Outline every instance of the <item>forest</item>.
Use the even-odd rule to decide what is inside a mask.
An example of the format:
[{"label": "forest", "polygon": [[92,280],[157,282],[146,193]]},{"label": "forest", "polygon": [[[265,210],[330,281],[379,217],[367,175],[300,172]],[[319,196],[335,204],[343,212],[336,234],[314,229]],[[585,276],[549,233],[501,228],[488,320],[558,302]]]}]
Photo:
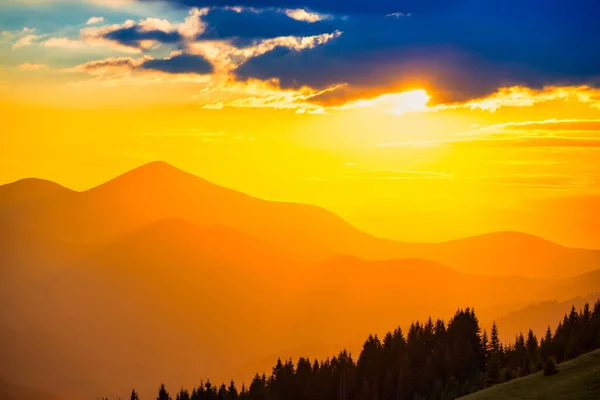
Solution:
[{"label": "forest", "polygon": [[[555,364],[600,347],[600,299],[591,308],[588,303],[578,312],[573,306],[552,332],[550,325],[543,337],[538,339],[532,330],[516,336],[514,342],[502,343],[499,339],[498,327],[494,323],[489,333],[481,330],[477,316],[472,308],[459,309],[447,323],[439,319],[413,322],[406,333],[400,328],[385,334],[382,339],[376,335],[369,335],[357,359],[345,350],[333,357],[320,361],[301,357],[296,361],[278,359],[270,374],[256,374],[249,385],[243,384],[238,388],[233,380],[228,384],[215,385],[210,379],[201,380],[198,386],[191,389],[181,388],[172,396],[163,383],[158,390],[157,400],[385,400],[389,399],[406,400],[440,400],[453,399],[488,387],[543,370],[546,376],[557,372]],[[138,394],[133,389],[130,400],[139,400]]]}]

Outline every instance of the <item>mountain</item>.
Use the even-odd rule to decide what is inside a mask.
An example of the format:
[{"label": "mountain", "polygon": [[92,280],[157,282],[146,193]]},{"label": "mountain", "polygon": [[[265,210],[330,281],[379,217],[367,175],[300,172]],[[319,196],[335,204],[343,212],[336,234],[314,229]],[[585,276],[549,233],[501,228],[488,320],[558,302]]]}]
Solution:
[{"label": "mountain", "polygon": [[431,246],[418,255],[424,258],[432,259],[466,273],[474,273],[491,272],[496,275],[523,275],[550,278],[562,278],[587,272],[600,268],[600,251],[567,248],[535,236],[517,232],[496,232],[442,243]]},{"label": "mountain", "polygon": [[[515,332],[522,332],[526,334],[528,329],[532,329],[538,338],[542,338],[549,325],[553,331],[566,313],[569,314],[572,306],[576,307],[577,311],[581,310],[587,302],[591,307],[600,297],[600,293],[596,292],[585,296],[578,296],[564,301],[550,300],[534,303],[495,318],[496,323],[501,328],[499,331],[500,337],[503,342],[514,341]],[[482,326],[487,327],[488,331],[491,327],[493,321],[485,321]]]},{"label": "mountain", "polygon": [[19,385],[7,382],[0,378],[0,400],[61,400],[59,397],[46,393],[35,390]]},{"label": "mountain", "polygon": [[[559,284],[567,297],[588,289],[589,276],[560,281],[464,274],[436,262],[422,259],[366,260],[351,256],[338,256],[316,264],[299,263],[288,257],[289,253],[273,244],[228,227],[218,226],[199,226],[180,219],[170,218],[151,223],[88,246],[64,245],[40,234],[10,234],[15,241],[38,249],[33,260],[26,251],[12,252],[9,268],[12,272],[0,297],[3,303],[0,327],[0,351],[6,356],[0,364],[0,374],[15,382],[29,382],[37,387],[75,399],[126,394],[132,384],[148,398],[155,390],[154,383],[164,381],[173,387],[192,386],[202,377],[208,376],[225,381],[232,377],[239,381],[272,364],[265,356],[326,356],[344,346],[356,353],[367,332],[385,332],[400,323],[406,325],[413,320],[452,313],[459,307],[467,305],[483,308],[516,301],[529,303],[549,298]],[[30,263],[43,272],[27,280],[19,274],[31,275],[22,266]]]},{"label": "mountain", "polygon": [[[332,241],[341,243],[345,238],[369,236],[354,229],[338,217],[318,207],[260,200],[235,191],[218,186],[161,162],[157,162],[142,166],[99,186],[84,192],[59,191],[50,196],[39,197],[39,201],[11,203],[0,210],[0,219],[34,230],[48,232],[67,242],[76,243],[92,243],[162,219],[181,218],[199,225],[222,225],[229,226],[262,239],[282,243],[299,256],[305,254],[309,257],[334,255],[324,244]],[[0,188],[0,197],[19,198],[13,192],[38,192],[26,186],[38,186],[40,182],[29,181]]]},{"label": "mountain", "polygon": [[[21,268],[27,258],[27,252],[11,252],[11,275],[3,283],[0,329],[1,374],[12,381],[29,382],[45,389],[75,399],[127,393],[132,379],[152,393],[154,381],[164,379],[181,384],[193,384],[199,378],[216,372],[226,379],[237,363],[245,363],[280,348],[295,328],[291,320],[296,317],[287,310],[294,310],[310,274],[299,274],[302,267],[278,253],[276,247],[229,228],[220,226],[202,227],[177,219],[166,219],[125,233],[103,243],[74,248],[75,254],[66,254],[61,261],[53,259],[50,266],[43,261],[54,249],[40,246],[34,264],[46,272],[41,279],[29,279],[28,269]],[[24,237],[43,237],[39,234]]]},{"label": "mountain", "polygon": [[0,225],[6,224],[53,237],[63,242],[87,245],[107,240],[125,232],[165,219],[179,218],[201,226],[227,226],[273,245],[298,261],[314,262],[345,254],[367,259],[420,258],[436,261],[461,272],[491,275],[523,275],[540,278],[560,278],[576,275],[600,267],[600,251],[568,248],[532,236],[514,232],[502,232],[442,243],[406,243],[377,238],[358,230],[334,214],[316,206],[262,200],[214,184],[162,162],[154,162],[135,169],[99,186],[83,192],[75,192],[47,181],[27,179],[0,187]]}]

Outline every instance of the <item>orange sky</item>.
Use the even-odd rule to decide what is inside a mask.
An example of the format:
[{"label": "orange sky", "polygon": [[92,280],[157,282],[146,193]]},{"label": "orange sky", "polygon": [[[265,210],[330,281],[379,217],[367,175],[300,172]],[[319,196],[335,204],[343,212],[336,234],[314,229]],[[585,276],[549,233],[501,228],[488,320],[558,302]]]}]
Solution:
[{"label": "orange sky", "polygon": [[[144,163],[161,159],[211,181],[261,198],[317,204],[334,211],[362,229],[381,236],[410,241],[438,241],[499,230],[520,230],[573,246],[600,247],[600,231],[595,226],[595,211],[600,202],[600,90],[587,86],[548,86],[537,90],[523,86],[501,87],[488,95],[459,103],[446,103],[449,90],[424,77],[414,81],[402,75],[369,90],[348,84],[314,87],[283,88],[278,79],[238,79],[234,71],[246,62],[281,46],[300,52],[337,43],[346,34],[332,29],[318,35],[273,37],[240,49],[233,41],[194,40],[194,36],[206,29],[208,9],[181,10],[160,5],[133,2],[87,3],[66,17],[55,1],[35,1],[29,9],[11,1],[3,6],[16,20],[0,20],[0,54],[5,61],[0,66],[0,117],[2,121],[0,155],[0,184],[28,177],[46,178],[77,190],[87,189]],[[214,70],[209,74],[167,72],[142,67],[149,60],[165,63],[182,54],[157,41],[139,42],[137,48],[106,39],[106,33],[135,26],[145,32],[179,33],[189,57],[204,57]],[[47,13],[48,21],[27,16],[32,12]],[[326,100],[333,92],[336,104]]]},{"label": "orange sky", "polygon": [[[118,99],[114,107],[93,104],[96,87],[84,93],[60,92],[60,85],[51,80],[40,83],[39,91],[20,92],[26,76],[18,74],[13,78],[16,83],[3,92],[3,143],[0,149],[0,182],[6,183],[25,177],[42,177],[79,190],[89,188],[143,163],[160,159],[214,182],[263,198],[319,204],[333,210],[368,232],[404,240],[436,241],[512,227],[484,220],[499,208],[520,209],[526,201],[566,196],[586,196],[599,194],[600,166],[597,161],[600,144],[600,93],[590,88],[549,88],[539,92],[520,88],[501,91],[491,97],[451,107],[426,107],[425,91],[362,100],[340,108],[323,110],[324,114],[303,113],[292,104],[289,109],[246,107],[201,108],[195,103],[163,105],[131,100],[129,107],[117,102],[125,87],[96,88]],[[585,241],[585,235],[566,244],[592,246],[596,239]],[[151,92],[166,90],[170,83],[161,82]],[[52,87],[53,99],[44,97]]]}]

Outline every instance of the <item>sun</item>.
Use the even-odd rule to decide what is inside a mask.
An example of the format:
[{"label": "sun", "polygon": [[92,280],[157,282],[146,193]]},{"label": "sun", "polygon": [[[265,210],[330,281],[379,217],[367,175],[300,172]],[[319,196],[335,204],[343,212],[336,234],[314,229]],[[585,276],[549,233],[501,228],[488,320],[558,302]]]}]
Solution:
[{"label": "sun", "polygon": [[341,108],[352,108],[356,107],[363,108],[376,108],[395,115],[400,115],[412,112],[423,112],[427,110],[427,105],[430,99],[430,97],[424,89],[417,89],[408,91],[384,94],[374,98],[368,99],[362,99],[351,102]]},{"label": "sun", "polygon": [[410,112],[419,112],[427,110],[427,105],[430,99],[430,97],[425,90],[421,89],[414,90],[386,95],[391,97],[389,99],[391,107],[386,110],[392,114],[399,115]]}]

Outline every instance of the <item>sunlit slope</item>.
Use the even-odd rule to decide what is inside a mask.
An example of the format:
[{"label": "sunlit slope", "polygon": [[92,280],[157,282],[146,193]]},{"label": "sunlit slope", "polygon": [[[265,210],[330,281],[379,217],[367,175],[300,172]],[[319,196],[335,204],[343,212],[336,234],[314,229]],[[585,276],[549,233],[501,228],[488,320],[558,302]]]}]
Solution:
[{"label": "sunlit slope", "polygon": [[523,275],[541,277],[567,277],[600,268],[600,251],[567,248],[535,236],[516,232],[497,232],[433,245],[418,256],[434,259],[461,271],[471,273],[481,273],[497,275]]},{"label": "sunlit slope", "polygon": [[201,226],[221,225],[230,227],[270,243],[297,260],[308,261],[320,261],[341,254],[346,254],[368,259],[423,258],[439,262],[461,272],[492,275],[520,275],[545,278],[574,276],[600,267],[600,251],[567,248],[530,235],[513,232],[495,233],[438,244],[405,243],[376,238],[356,229],[334,214],[318,207],[300,204],[266,201],[218,186],[161,162],[155,162],[138,168],[85,192],[75,192],[46,181],[28,179],[0,187],[0,223],[8,223],[27,230],[43,232],[69,243],[91,244],[163,219],[180,218]]},{"label": "sunlit slope", "polygon": [[[2,312],[0,349],[4,355],[0,367],[0,373],[15,382],[32,382],[50,391],[76,398],[94,398],[99,395],[125,394],[134,381],[138,387],[154,391],[155,382],[165,379],[176,384],[196,384],[200,377],[216,374],[225,381],[238,365],[277,349],[293,335],[294,328],[285,312],[298,309],[290,303],[298,301],[298,292],[304,287],[298,277],[289,276],[285,266],[293,268],[294,263],[279,257],[270,245],[225,227],[199,227],[181,220],[165,220],[134,230],[100,246],[91,246],[76,260],[68,256],[61,267],[49,266],[44,279],[30,280],[18,290],[13,283],[19,281],[20,267],[15,267],[14,280],[5,283],[9,290],[1,294]],[[283,282],[298,282],[296,287],[284,287]],[[250,371],[236,377],[246,379]]]},{"label": "sunlit slope", "polygon": [[503,384],[497,385],[461,398],[465,400],[490,400],[519,399],[544,400],[548,399],[559,400],[595,400],[600,398],[600,349],[578,357],[574,359],[557,365],[558,374],[550,376],[544,376],[542,371],[535,374],[516,379]]},{"label": "sunlit slope", "polygon": [[[29,382],[48,391],[77,398],[124,395],[133,383],[146,397],[154,395],[156,382],[164,381],[172,387],[193,386],[201,377],[210,376],[220,380],[247,380],[258,370],[269,368],[277,356],[327,356],[345,346],[356,353],[368,332],[383,332],[410,321],[454,312],[458,307],[468,305],[480,309],[502,303],[538,301],[558,296],[554,288],[559,283],[566,298],[587,292],[594,283],[588,278],[550,281],[519,277],[497,277],[462,274],[434,261],[415,259],[373,261],[343,255],[317,264],[296,263],[275,245],[230,228],[219,226],[201,227],[180,219],[165,219],[121,234],[109,240],[50,257],[55,248],[40,246],[32,264],[45,273],[33,279],[21,278],[30,271],[21,267],[31,262],[29,252],[11,253],[12,277],[3,283],[7,289],[0,296],[4,305],[0,325],[0,349],[5,356],[0,365],[0,374],[15,382]],[[21,238],[26,249],[45,238],[41,233]]]}]

